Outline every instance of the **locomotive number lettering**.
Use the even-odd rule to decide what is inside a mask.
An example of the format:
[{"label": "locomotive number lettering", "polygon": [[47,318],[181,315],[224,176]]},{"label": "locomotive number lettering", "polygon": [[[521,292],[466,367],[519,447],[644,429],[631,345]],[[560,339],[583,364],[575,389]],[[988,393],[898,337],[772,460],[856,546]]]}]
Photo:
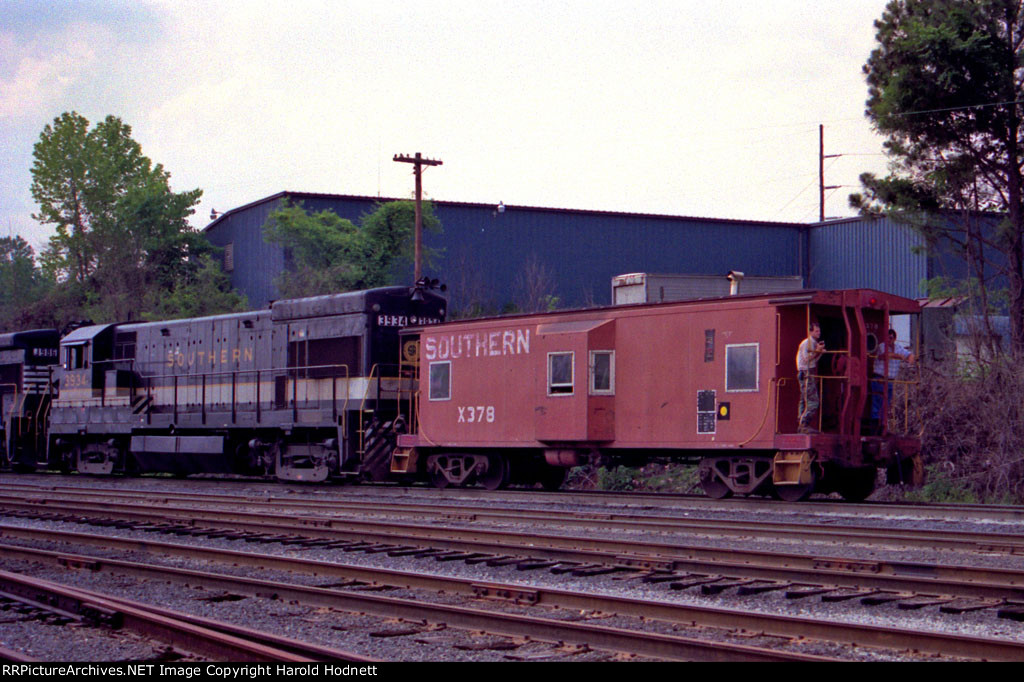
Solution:
[{"label": "locomotive number lettering", "polygon": [[66,372],[63,377],[62,382],[64,388],[70,388],[91,387],[91,379],[90,372],[86,371],[87,372]]},{"label": "locomotive number lettering", "polygon": [[483,422],[492,423],[495,421],[495,410],[494,406],[458,406],[459,415],[458,420],[459,423],[479,423]]}]

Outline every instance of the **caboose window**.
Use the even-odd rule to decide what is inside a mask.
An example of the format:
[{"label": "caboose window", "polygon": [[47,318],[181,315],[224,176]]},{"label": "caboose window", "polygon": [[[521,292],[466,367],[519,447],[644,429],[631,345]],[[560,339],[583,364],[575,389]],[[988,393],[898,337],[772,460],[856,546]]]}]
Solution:
[{"label": "caboose window", "polygon": [[609,394],[614,394],[614,351],[590,351],[590,393],[594,395]]},{"label": "caboose window", "polygon": [[758,391],[758,385],[759,343],[726,346],[726,391]]},{"label": "caboose window", "polygon": [[429,400],[435,401],[450,400],[451,361],[429,363]]},{"label": "caboose window", "polygon": [[573,367],[574,353],[570,352],[563,353],[548,353],[548,395],[571,395],[573,391],[574,373]]}]

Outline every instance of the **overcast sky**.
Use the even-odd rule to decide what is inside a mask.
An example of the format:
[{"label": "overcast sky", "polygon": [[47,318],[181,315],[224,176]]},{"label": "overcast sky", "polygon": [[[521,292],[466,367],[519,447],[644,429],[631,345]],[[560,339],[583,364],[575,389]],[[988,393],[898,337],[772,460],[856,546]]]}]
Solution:
[{"label": "overcast sky", "polygon": [[392,162],[393,155],[420,152],[445,164],[425,171],[425,193],[433,199],[728,218],[808,222],[818,217],[818,125],[824,123],[826,154],[845,154],[826,161],[826,184],[845,186],[828,194],[828,216],[853,215],[846,202],[863,171],[885,172],[881,143],[863,116],[866,88],[861,69],[874,44],[873,21],[881,15],[886,0],[773,0],[443,1],[239,0],[0,0],[0,229],[22,235],[38,249],[52,232],[30,218],[36,207],[30,195],[32,149],[44,126],[65,111],[76,110],[94,123],[111,113],[130,125],[145,154],[171,172],[175,191],[201,188],[205,193],[192,224],[205,227],[212,207],[222,212],[283,190],[382,196],[411,196],[411,166]]}]

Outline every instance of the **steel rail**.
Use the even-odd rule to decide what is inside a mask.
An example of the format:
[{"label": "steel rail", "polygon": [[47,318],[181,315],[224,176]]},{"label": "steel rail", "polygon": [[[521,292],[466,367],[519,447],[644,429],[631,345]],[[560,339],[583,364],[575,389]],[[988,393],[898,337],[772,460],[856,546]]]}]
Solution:
[{"label": "steel rail", "polygon": [[286,522],[247,512],[216,512],[164,507],[146,510],[124,505],[82,503],[78,507],[66,504],[0,499],[0,508],[17,509],[37,514],[61,513],[70,521],[85,509],[104,518],[163,524],[178,522],[188,525],[181,532],[207,533],[204,529],[228,526],[264,537],[291,536],[369,542],[396,546],[425,543],[434,548],[505,555],[514,555],[638,568],[672,570],[860,588],[867,587],[898,592],[1024,601],[1024,570],[869,559],[865,560],[752,550],[681,545],[673,543],[514,532],[485,529],[471,529],[313,517],[295,517]]},{"label": "steel rail", "polygon": [[152,493],[84,490],[55,492],[45,499],[46,503],[57,501],[71,502],[93,498],[132,500],[143,499],[150,505],[194,502],[243,506],[280,512],[287,509],[329,513],[334,517],[346,512],[359,515],[428,517],[451,522],[527,522],[534,525],[640,530],[652,532],[730,537],[753,537],[836,543],[881,543],[888,546],[1024,554],[1024,538],[1018,533],[999,533],[940,530],[894,529],[858,526],[828,526],[799,523],[779,523],[745,520],[697,519],[675,516],[650,516],[602,511],[582,512],[559,510],[527,511],[516,509],[475,508],[467,511],[463,505],[457,506],[397,503],[370,503],[339,500],[298,500],[283,498],[254,499],[248,496],[212,495],[161,492],[155,499]]},{"label": "steel rail", "polygon": [[39,561],[46,559],[55,564],[92,570],[104,570],[146,579],[170,580],[188,585],[286,601],[293,601],[307,605],[409,620],[436,622],[461,629],[562,644],[567,642],[619,653],[623,652],[666,660],[735,661],[788,661],[821,662],[839,660],[833,658],[669,635],[491,611],[376,595],[354,593],[252,578],[149,564],[31,549],[7,545],[2,548],[2,556]]},{"label": "steel rail", "polygon": [[[912,651],[928,654],[991,660],[1024,660],[1024,643],[951,634],[829,621],[668,602],[629,598],[590,592],[585,593],[533,585],[525,586],[506,583],[484,583],[471,579],[292,557],[98,535],[34,529],[16,529],[0,526],[0,537],[42,539],[123,551],[140,551],[159,555],[190,558],[241,566],[316,575],[326,578],[369,583],[408,589],[420,589],[575,610],[594,610],[606,613],[714,627],[762,632],[776,636],[816,638],[838,643]],[[0,545],[0,557],[20,551],[21,547]],[[104,559],[96,559],[87,566],[102,565]],[[66,555],[60,555],[56,562],[67,563]]]},{"label": "steel rail", "polygon": [[176,617],[154,613],[144,606],[125,602],[114,602],[97,593],[86,593],[57,583],[0,569],[0,583],[5,591],[33,602],[57,607],[62,610],[81,614],[102,613],[104,621],[118,628],[122,628],[178,646],[194,654],[232,661],[257,662],[309,662],[313,659],[264,644],[184,621]]}]

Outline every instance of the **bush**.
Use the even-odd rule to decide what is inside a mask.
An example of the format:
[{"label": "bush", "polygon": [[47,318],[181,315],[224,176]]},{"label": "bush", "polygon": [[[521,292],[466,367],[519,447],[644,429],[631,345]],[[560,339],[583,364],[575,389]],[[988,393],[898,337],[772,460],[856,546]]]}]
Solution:
[{"label": "bush", "polygon": [[654,463],[638,468],[619,466],[608,468],[591,465],[576,467],[570,470],[565,485],[565,489],[589,490],[666,492],[693,492],[699,488],[699,481],[696,466]]},{"label": "bush", "polygon": [[[907,417],[909,432],[920,435],[925,462],[936,481],[928,487],[929,493],[951,501],[991,501],[1024,502],[1024,372],[1006,357],[999,357],[990,361],[965,365],[922,368],[920,384],[914,392]],[[897,415],[898,423],[903,423],[903,415]]]}]

